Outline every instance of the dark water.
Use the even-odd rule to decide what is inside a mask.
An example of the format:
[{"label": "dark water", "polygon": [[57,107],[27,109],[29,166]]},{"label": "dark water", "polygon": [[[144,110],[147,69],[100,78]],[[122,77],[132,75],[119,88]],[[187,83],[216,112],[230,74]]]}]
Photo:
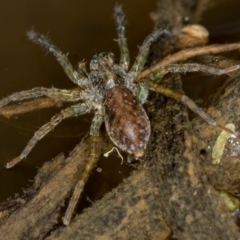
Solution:
[{"label": "dark water", "polygon": [[[115,53],[118,59],[118,48],[115,41],[116,35],[113,17],[113,7],[116,1],[80,0],[59,1],[37,0],[24,0],[20,1],[2,0],[0,4],[0,27],[1,31],[0,58],[0,97],[19,91],[33,88],[37,86],[65,88],[70,88],[74,86],[64,74],[54,58],[26,39],[26,31],[33,28],[42,33],[48,34],[52,41],[64,52],[69,54],[69,58],[74,65],[79,61],[85,59],[88,63],[94,53],[100,51],[110,51]],[[92,119],[88,116],[70,120],[64,122],[38,144],[31,153],[28,158],[11,170],[2,169],[8,161],[19,155],[21,151],[37,129],[46,122],[53,115],[59,111],[58,109],[50,109],[42,111],[34,112],[10,119],[0,118],[0,176],[0,202],[16,193],[21,193],[22,189],[30,185],[29,180],[35,176],[37,168],[41,166],[46,159],[50,160],[60,152],[68,153],[88,130]],[[204,14],[202,22],[211,32],[211,42],[225,42],[240,41],[240,1],[236,0],[221,1]],[[144,38],[152,29],[152,23],[148,15],[155,7],[156,0],[126,0],[121,2],[128,19],[127,32],[128,42],[133,60],[138,50],[137,45],[141,45]],[[101,160],[98,166],[102,168],[102,172],[96,174],[100,180],[92,180],[89,184],[89,189],[85,196],[95,197],[100,182],[105,189],[116,186],[118,181],[129,174],[129,167],[120,166],[120,158],[108,158]],[[195,88],[197,83],[187,82]]]}]

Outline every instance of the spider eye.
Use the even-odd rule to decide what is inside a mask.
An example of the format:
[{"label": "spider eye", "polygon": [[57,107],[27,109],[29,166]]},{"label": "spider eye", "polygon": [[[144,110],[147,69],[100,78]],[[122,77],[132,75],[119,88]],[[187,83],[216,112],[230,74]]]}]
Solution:
[{"label": "spider eye", "polygon": [[102,53],[99,53],[99,58],[109,59],[108,58],[108,53],[104,52],[100,52]]},{"label": "spider eye", "polygon": [[98,68],[98,57],[96,56],[94,56],[90,62],[90,69],[93,70],[97,70]]}]

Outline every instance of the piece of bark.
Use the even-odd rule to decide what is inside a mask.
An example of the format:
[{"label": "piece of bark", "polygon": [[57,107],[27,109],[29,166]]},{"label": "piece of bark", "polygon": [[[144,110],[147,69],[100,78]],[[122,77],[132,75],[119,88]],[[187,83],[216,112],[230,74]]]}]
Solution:
[{"label": "piece of bark", "polygon": [[[1,239],[42,239],[57,221],[58,217],[59,209],[62,206],[63,202],[72,190],[78,179],[78,175],[88,157],[89,151],[89,139],[84,139],[72,152],[66,160],[62,154],[52,161],[46,163],[40,170],[35,179],[33,187],[27,190],[23,199],[17,199],[12,201],[10,206],[2,205],[2,223],[0,227],[1,235]],[[102,236],[111,239],[117,234],[115,229],[118,229],[119,237],[125,239],[129,236],[135,237],[139,234],[154,239],[160,236],[164,239],[170,232],[170,230],[163,221],[159,221],[159,217],[155,211],[154,198],[152,194],[154,190],[151,182],[145,175],[145,171],[138,171],[135,175],[126,180],[121,186],[109,194],[105,196],[105,200],[95,203],[97,210],[93,208],[88,209],[83,215],[83,219],[80,219],[80,228],[79,221],[72,221],[70,226],[63,230],[67,230],[67,234],[62,233],[61,238],[66,239],[65,237],[75,238],[91,239],[95,236]],[[74,224],[77,225],[78,232],[70,230],[75,229]],[[111,225],[112,232],[106,225]],[[137,231],[131,231],[134,227]],[[89,221],[95,222],[93,225]],[[142,228],[138,229],[139,224]]]},{"label": "piece of bark", "polygon": [[52,161],[45,163],[45,165],[40,169],[38,174],[35,179],[33,187],[27,190],[23,199],[17,199],[16,202],[22,202],[22,205],[16,207],[14,204],[8,211],[10,216],[5,212],[0,228],[2,239],[42,239],[57,221],[60,208],[63,204],[63,199],[66,199],[74,184],[76,184],[79,172],[83,169],[84,163],[87,159],[89,154],[89,140],[83,140],[81,144],[75,148],[66,160],[62,154]]},{"label": "piece of bark", "polygon": [[[205,144],[199,150],[198,134],[201,135],[200,132],[193,132],[189,127],[186,113],[180,110],[184,107],[171,100],[160,101],[156,98],[154,106],[155,111],[159,107],[163,107],[164,111],[158,111],[157,115],[150,115],[155,123],[163,115],[165,120],[157,124],[153,124],[151,143],[147,153],[150,162],[149,177],[155,182],[159,192],[157,201],[166,221],[171,228],[175,238],[180,239],[238,239],[239,234],[238,228],[231,217],[226,207],[221,201],[218,193],[208,180],[208,175],[206,175],[202,166],[201,149],[208,149],[209,140],[206,139],[206,135],[213,140],[219,130],[204,124],[205,128]],[[208,161],[211,162],[208,154]],[[221,112],[226,112],[222,108]],[[217,118],[220,122],[222,120]]]}]

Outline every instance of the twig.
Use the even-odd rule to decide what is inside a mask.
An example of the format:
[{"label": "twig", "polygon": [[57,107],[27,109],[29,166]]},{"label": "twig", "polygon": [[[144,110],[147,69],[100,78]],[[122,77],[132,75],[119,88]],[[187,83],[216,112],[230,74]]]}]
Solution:
[{"label": "twig", "polygon": [[47,98],[40,98],[38,99],[30,100],[30,101],[19,104],[9,105],[11,106],[6,106],[0,109],[0,114],[7,118],[9,118],[13,116],[22,114],[33,111],[47,108],[57,106],[61,106],[62,104],[62,102],[58,100]]},{"label": "twig", "polygon": [[231,43],[233,44],[213,45],[198,47],[187,49],[182,50],[174,54],[168,56],[162,60],[158,63],[142,72],[138,75],[137,79],[139,79],[143,78],[148,75],[152,72],[155,71],[163,66],[169,65],[180,61],[184,61],[190,58],[202,55],[210,54],[214,54],[218,53],[231,51],[233,50],[240,49],[240,43]]}]

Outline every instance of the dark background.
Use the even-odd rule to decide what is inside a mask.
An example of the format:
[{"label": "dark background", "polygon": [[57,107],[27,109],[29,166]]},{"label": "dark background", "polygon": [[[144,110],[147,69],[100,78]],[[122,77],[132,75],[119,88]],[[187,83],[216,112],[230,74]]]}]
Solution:
[{"label": "dark background", "polygon": [[[116,1],[78,0],[60,1],[54,0],[50,1],[44,0],[24,0],[20,1],[2,0],[0,4],[0,27],[1,31],[0,48],[0,98],[4,97],[12,93],[32,88],[38,86],[64,88],[70,88],[74,86],[64,73],[52,55],[48,54],[38,46],[26,39],[26,31],[33,28],[37,31],[48,35],[53,42],[65,53],[69,53],[68,57],[74,66],[83,59],[88,62],[95,53],[101,51],[110,51],[115,53],[116,59],[120,58],[117,43],[113,40],[117,38],[113,16],[113,8]],[[36,174],[38,167],[42,166],[45,160],[50,160],[62,151],[67,155],[88,131],[91,121],[91,116],[85,116],[64,121],[51,133],[40,142],[36,146],[27,159],[23,161],[10,171],[4,168],[7,162],[18,156],[37,129],[49,120],[51,116],[60,111],[56,107],[45,110],[37,111],[9,119],[0,117],[0,202],[17,193],[21,193],[23,188],[31,185],[30,181]],[[215,42],[222,43],[227,42],[240,41],[240,0],[222,0],[212,4],[211,8],[203,15],[201,23],[209,30],[211,43]],[[132,61],[137,53],[138,47],[154,27],[148,13],[155,9],[156,0],[117,1],[122,4],[128,21],[127,28],[127,36]],[[99,198],[108,189],[117,185],[120,180],[129,175],[131,168],[121,164],[121,159],[115,156],[108,158],[102,158],[97,167],[103,169],[100,173],[94,170],[95,174],[91,178],[86,191],[82,198],[84,199],[88,196],[91,200]],[[186,89],[195,94],[190,96],[196,98],[200,87],[196,87],[197,82],[193,82],[191,77],[191,82],[186,80]]]}]

